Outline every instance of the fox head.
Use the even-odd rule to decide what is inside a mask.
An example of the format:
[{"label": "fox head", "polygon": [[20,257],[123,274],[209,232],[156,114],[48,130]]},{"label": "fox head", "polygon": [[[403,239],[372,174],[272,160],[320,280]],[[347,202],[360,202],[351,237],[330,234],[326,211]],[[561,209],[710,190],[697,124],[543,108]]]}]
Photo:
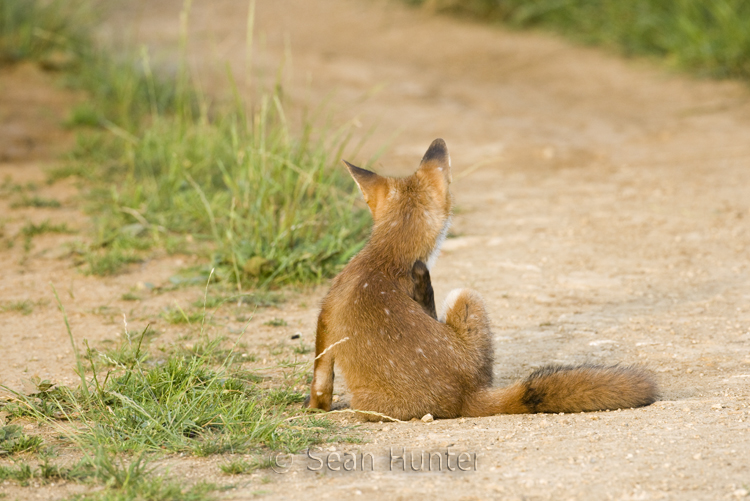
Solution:
[{"label": "fox head", "polygon": [[392,178],[382,176],[344,161],[350,173],[359,187],[373,217],[373,229],[370,242],[386,246],[393,259],[403,258],[409,261],[422,260],[431,268],[450,224],[452,201],[449,186],[452,181],[450,159],[445,142],[441,139],[436,139],[431,143],[415,173],[405,178]]}]

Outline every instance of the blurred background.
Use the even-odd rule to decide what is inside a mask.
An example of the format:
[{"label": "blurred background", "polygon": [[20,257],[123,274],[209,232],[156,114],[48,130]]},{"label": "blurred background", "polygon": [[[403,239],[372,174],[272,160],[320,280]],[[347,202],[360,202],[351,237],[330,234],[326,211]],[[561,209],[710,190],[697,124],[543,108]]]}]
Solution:
[{"label": "blurred background", "polygon": [[[627,499],[747,497],[747,407],[750,330],[750,91],[750,3],[746,0],[464,0],[0,0],[0,336],[0,498],[67,497],[91,490],[95,499],[209,499],[213,494],[248,498],[262,492],[289,498],[367,494],[370,499],[443,498]],[[410,175],[432,140],[443,137],[452,156],[455,215],[442,255],[431,273],[437,303],[454,287],[473,287],[485,298],[494,336],[496,385],[508,385],[545,364],[635,364],[652,370],[660,383],[660,401],[644,409],[581,415],[500,416],[473,420],[351,425],[347,414],[311,415],[300,409],[311,379],[317,313],[330,280],[365,243],[372,220],[340,158],[387,175]],[[269,474],[271,452],[298,453],[315,444],[341,450],[355,446],[382,456],[384,444],[441,450],[453,443],[481,453],[481,477],[441,475],[319,476]],[[347,391],[338,377],[334,397],[345,403]]]},{"label": "blurred background", "polygon": [[[528,164],[542,160],[577,165],[608,155],[607,146],[634,134],[669,134],[664,117],[689,98],[651,80],[637,83],[638,71],[655,66],[703,77],[746,79],[750,73],[750,4],[741,0],[608,2],[528,0],[408,0],[411,11],[395,1],[374,2],[235,1],[5,1],[2,10],[0,54],[5,65],[24,60],[37,61],[43,70],[62,72],[67,85],[89,95],[74,105],[65,122],[78,137],[71,169],[94,165],[85,175],[116,183],[119,188],[98,199],[97,232],[107,245],[105,265],[93,250],[85,251],[91,273],[113,273],[154,244],[176,247],[188,232],[221,243],[211,254],[224,279],[264,284],[303,281],[329,276],[356,251],[366,226],[361,213],[351,211],[351,183],[330,167],[343,152],[367,166],[379,160],[387,172],[406,173],[432,138],[446,135],[458,165],[476,169],[503,156]],[[625,65],[604,54],[640,56],[655,63]],[[560,34],[579,45],[575,49],[555,37],[530,35],[528,30]],[[151,223],[148,229],[134,214],[111,207],[123,203]],[[4,145],[6,151],[25,151],[17,145]],[[311,178],[327,187],[312,189]],[[584,46],[602,46],[605,51],[591,51]],[[280,185],[263,180],[282,178]]]}]

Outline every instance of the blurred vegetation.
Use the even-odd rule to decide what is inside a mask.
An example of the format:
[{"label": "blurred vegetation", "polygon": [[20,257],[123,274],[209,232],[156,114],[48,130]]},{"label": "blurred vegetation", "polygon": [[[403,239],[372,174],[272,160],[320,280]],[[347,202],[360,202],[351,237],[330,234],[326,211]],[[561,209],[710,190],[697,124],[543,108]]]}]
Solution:
[{"label": "blurred vegetation", "polygon": [[75,249],[84,272],[101,275],[119,273],[135,262],[145,259],[156,249],[204,256],[204,266],[196,272],[206,278],[212,267],[220,279],[236,284],[239,289],[316,281],[334,275],[362,245],[369,224],[366,210],[355,206],[356,188],[338,162],[348,143],[350,129],[330,130],[305,117],[300,125],[288,123],[280,80],[267,90],[258,89],[250,103],[241,96],[230,74],[228,78],[235,99],[218,104],[199,90],[186,64],[189,2],[181,16],[181,54],[176,70],[168,74],[155,71],[146,48],[137,53],[97,47],[93,39],[95,2],[84,0],[0,0],[0,66],[24,60],[36,61],[43,69],[59,72],[67,85],[86,92],[88,99],[74,106],[66,125],[78,131],[77,145],[65,167],[52,174],[50,182],[73,175],[86,181],[88,205],[97,232],[92,242]]},{"label": "blurred vegetation", "polygon": [[55,1],[44,2],[33,0],[0,0],[0,65],[27,59],[42,61],[45,65],[54,62],[55,58],[50,61],[49,56],[54,55],[60,63],[72,63],[74,54],[81,51],[90,41],[85,25],[90,24],[80,22],[91,19],[90,3],[81,0]]},{"label": "blurred vegetation", "polygon": [[[64,165],[50,176],[50,184],[70,175],[81,179],[96,235],[77,250],[83,271],[96,274],[117,273],[157,249],[205,256],[203,270],[243,289],[312,281],[331,276],[362,246],[369,221],[367,210],[356,207],[357,189],[337,160],[348,143],[349,129],[330,130],[305,117],[299,125],[289,123],[279,80],[267,91],[254,82],[254,98],[246,103],[229,74],[233,100],[217,103],[201,92],[187,67],[186,38],[190,1],[181,16],[181,58],[172,74],[155,72],[148,53],[97,48],[93,35],[96,22],[94,0],[0,0],[0,71],[19,63],[36,64],[87,97],[74,106],[65,125],[77,131],[77,144]],[[274,304],[282,299],[264,289],[254,294],[204,296],[202,312],[166,309],[164,320],[201,326],[201,341],[186,352],[169,353],[162,360],[150,360],[143,344],[148,328],[133,337],[126,329],[124,345],[104,353],[87,347],[84,355],[79,354],[64,307],[54,291],[74,352],[80,384],[75,390],[32,378],[35,388],[26,395],[1,386],[11,397],[0,399],[0,456],[21,455],[45,459],[36,469],[26,462],[0,466],[0,482],[13,481],[25,485],[64,481],[90,482],[96,487],[76,499],[117,500],[205,500],[218,487],[169,479],[150,462],[164,453],[202,455],[240,453],[253,456],[226,466],[226,472],[237,474],[271,466],[266,454],[273,450],[295,452],[314,443],[340,440],[329,421],[299,408],[310,380],[310,365],[297,362],[296,356],[310,351],[306,346],[275,347],[272,356],[289,355],[269,369],[274,376],[239,370],[237,361],[254,360],[254,356],[219,347],[221,339],[209,339],[203,330],[208,304]],[[16,419],[32,420],[60,431],[54,442],[77,446],[83,457],[78,465],[64,466],[49,463],[43,439],[25,434],[20,426],[4,422]],[[67,225],[48,222],[25,225],[20,234],[30,240],[39,234],[71,232]],[[35,304],[25,300],[0,305],[0,312],[30,314]],[[26,195],[15,207],[59,207],[60,203]],[[194,278],[176,280],[174,285],[195,283]],[[131,292],[126,299],[139,300]]]},{"label": "blurred vegetation", "polygon": [[405,0],[410,4],[428,6],[437,10],[468,16],[521,28],[539,27],[552,30],[582,43],[606,46],[627,55],[654,55],[664,59],[671,65],[705,77],[750,79],[750,1],[746,0],[523,0]]}]

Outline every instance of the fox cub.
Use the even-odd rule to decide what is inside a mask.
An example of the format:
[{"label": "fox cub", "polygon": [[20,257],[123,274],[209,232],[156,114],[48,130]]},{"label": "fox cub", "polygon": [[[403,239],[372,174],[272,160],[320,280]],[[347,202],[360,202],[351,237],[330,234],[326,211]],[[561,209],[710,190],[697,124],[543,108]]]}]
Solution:
[{"label": "fox cub", "polygon": [[435,260],[450,223],[452,203],[449,187],[452,179],[449,156],[444,141],[438,138],[430,145],[414,175],[402,179],[388,178],[346,163],[350,173],[357,183],[372,214],[373,226],[369,241],[332,282],[331,289],[323,301],[317,325],[314,371],[309,402],[310,407],[329,411],[332,401],[334,361],[339,365],[351,394],[351,407],[358,410],[373,411],[404,421],[429,413],[438,418],[472,417],[508,413],[575,412],[637,407],[653,403],[656,397],[656,386],[648,373],[636,368],[613,366],[550,366],[537,370],[524,380],[505,388],[492,387],[493,351],[489,321],[482,298],[477,292],[467,289],[456,289],[447,296],[441,316],[437,317],[428,269]]}]

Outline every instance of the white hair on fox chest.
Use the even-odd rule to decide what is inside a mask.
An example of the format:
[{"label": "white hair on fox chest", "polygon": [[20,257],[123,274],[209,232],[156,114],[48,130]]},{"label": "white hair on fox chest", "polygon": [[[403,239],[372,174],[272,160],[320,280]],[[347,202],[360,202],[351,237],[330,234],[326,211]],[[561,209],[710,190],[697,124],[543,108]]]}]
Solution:
[{"label": "white hair on fox chest", "polygon": [[436,261],[440,253],[440,249],[447,236],[448,231],[450,227],[451,221],[451,217],[448,217],[441,231],[436,240],[435,246],[429,256],[426,263],[428,270],[432,270],[432,268]]}]

